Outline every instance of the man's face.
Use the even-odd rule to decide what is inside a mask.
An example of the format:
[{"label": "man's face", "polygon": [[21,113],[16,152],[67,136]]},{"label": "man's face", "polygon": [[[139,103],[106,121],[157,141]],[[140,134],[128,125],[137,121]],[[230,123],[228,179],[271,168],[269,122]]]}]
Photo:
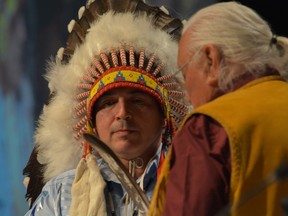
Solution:
[{"label": "man's face", "polygon": [[148,154],[154,154],[159,146],[161,139],[162,130],[164,119],[156,100],[150,95],[142,91],[131,88],[116,88],[109,91],[99,98],[95,104],[96,112],[95,123],[96,127],[96,131],[100,139],[108,145],[119,158],[129,160],[138,157],[144,157]]},{"label": "man's face", "polygon": [[[215,85],[212,84],[213,77],[211,78],[213,68],[211,67],[210,52],[206,53],[203,48],[203,50],[196,51],[192,53],[187,47],[189,42],[190,34],[184,33],[181,39],[179,44],[178,57],[178,63],[179,67],[185,65],[182,70],[183,75],[185,80],[185,88],[187,93],[188,99],[195,109],[196,108],[208,102],[214,97],[215,93]],[[186,63],[189,61],[188,65]]]}]

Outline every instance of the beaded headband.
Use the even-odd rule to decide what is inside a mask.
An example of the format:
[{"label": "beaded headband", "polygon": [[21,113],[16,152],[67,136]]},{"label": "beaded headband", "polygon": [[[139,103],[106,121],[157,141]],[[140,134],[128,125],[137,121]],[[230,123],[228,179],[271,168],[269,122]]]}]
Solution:
[{"label": "beaded headband", "polygon": [[136,88],[146,92],[156,97],[161,106],[164,112],[163,104],[167,99],[167,89],[163,88],[160,83],[155,80],[155,78],[145,71],[142,71],[136,68],[132,67],[121,67],[117,68],[113,68],[113,70],[109,70],[103,74],[103,76],[98,79],[93,85],[90,91],[89,96],[87,100],[87,107],[88,109],[87,114],[89,119],[92,119],[92,111],[93,105],[102,94],[107,91],[114,88],[121,87]]}]

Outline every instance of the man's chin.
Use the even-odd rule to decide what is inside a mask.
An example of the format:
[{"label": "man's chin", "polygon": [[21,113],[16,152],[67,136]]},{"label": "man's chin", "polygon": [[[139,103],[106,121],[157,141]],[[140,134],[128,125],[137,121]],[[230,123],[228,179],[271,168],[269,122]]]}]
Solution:
[{"label": "man's chin", "polygon": [[132,146],[128,144],[125,145],[117,146],[117,148],[113,150],[115,154],[116,154],[118,158],[121,158],[127,160],[131,160],[139,156],[139,152],[135,151],[136,150],[138,149],[135,149],[135,145]]},{"label": "man's chin", "polygon": [[135,146],[135,144],[139,143],[138,138],[134,135],[136,134],[122,134],[116,133],[112,138],[111,146],[116,146],[114,147],[119,148],[119,146],[121,146],[120,148],[125,148]]}]

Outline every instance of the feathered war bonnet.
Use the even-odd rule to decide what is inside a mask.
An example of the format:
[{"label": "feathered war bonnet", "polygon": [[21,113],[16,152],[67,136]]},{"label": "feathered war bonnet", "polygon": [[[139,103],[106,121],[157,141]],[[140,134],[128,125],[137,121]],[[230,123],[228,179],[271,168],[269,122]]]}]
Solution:
[{"label": "feathered war bonnet", "polygon": [[172,17],[158,7],[152,7],[139,0],[97,0],[88,2],[86,6],[80,7],[78,20],[72,20],[68,26],[69,35],[66,48],[59,48],[55,62],[51,62],[46,76],[52,96],[49,104],[45,106],[39,120],[39,124],[35,134],[37,159],[40,164],[44,165],[43,176],[43,183],[63,172],[75,168],[85,151],[85,141],[82,135],[93,127],[91,123],[93,105],[102,94],[112,88],[119,87],[128,87],[140,89],[154,96],[166,114],[167,127],[165,137],[168,141],[182,119],[189,109],[184,99],[184,94],[178,82],[183,78],[179,75],[172,75],[177,69],[177,57],[178,41],[182,28],[182,21]]}]

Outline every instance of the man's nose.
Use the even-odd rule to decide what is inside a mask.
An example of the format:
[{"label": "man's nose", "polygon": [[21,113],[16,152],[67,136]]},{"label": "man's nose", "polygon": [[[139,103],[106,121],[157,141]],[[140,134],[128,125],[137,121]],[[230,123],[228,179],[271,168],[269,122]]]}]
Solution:
[{"label": "man's nose", "polygon": [[128,120],[132,118],[132,114],[131,114],[129,105],[125,99],[121,98],[120,98],[116,107],[116,114],[115,116],[117,120]]}]

